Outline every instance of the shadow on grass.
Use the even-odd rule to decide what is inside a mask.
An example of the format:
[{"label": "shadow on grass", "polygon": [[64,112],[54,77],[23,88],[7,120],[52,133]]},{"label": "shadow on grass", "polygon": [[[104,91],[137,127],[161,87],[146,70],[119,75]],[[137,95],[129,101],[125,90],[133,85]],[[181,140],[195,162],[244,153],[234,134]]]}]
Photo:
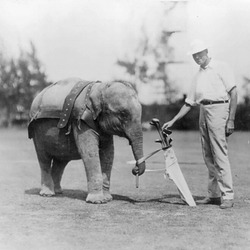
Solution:
[{"label": "shadow on grass", "polygon": [[[181,199],[180,195],[176,194],[174,195],[169,195],[165,196],[159,200],[159,202],[172,204],[181,205],[187,205],[187,203],[183,200]],[[197,196],[193,196],[194,201],[200,200],[205,198],[206,197]]]},{"label": "shadow on grass", "polygon": [[[178,194],[173,194],[165,195],[164,197],[151,199],[133,199],[127,196],[116,194],[112,194],[113,198],[113,200],[118,201],[125,201],[133,204],[144,203],[154,203],[158,202],[161,203],[166,203],[178,205],[186,205],[186,203],[182,200]],[[58,194],[54,197],[61,198],[62,198],[66,197],[72,199],[83,200],[85,201],[87,197],[87,192],[83,190],[64,189],[62,194]],[[33,189],[25,190],[25,194],[30,195],[39,195],[40,189],[38,188],[31,188]],[[203,198],[205,197],[197,196],[193,196],[194,200],[204,199]]]},{"label": "shadow on grass", "polygon": [[[64,189],[62,194],[57,194],[53,197],[61,198],[65,197],[73,199],[84,200],[85,200],[87,196],[87,192],[82,190]],[[30,195],[36,195],[40,196],[39,191],[40,193],[40,188],[31,188],[33,189],[25,190],[25,194]]]},{"label": "shadow on grass", "polygon": [[[182,200],[179,194],[168,194],[170,195],[166,195],[160,198],[156,198],[147,200],[138,200],[134,202],[139,203],[143,203],[154,202],[165,203],[177,205],[185,205],[186,207],[187,203],[186,202]],[[192,198],[194,198],[194,200],[202,198],[201,197],[197,197],[197,196]]]},{"label": "shadow on grass", "polygon": [[[64,193],[55,195],[55,197],[59,197],[61,198],[66,197],[71,199],[86,200],[87,196],[87,192],[83,190],[64,189],[63,189],[63,192]],[[133,203],[137,202],[136,201],[126,196],[114,194],[112,194],[113,198],[113,200],[118,200],[125,201]],[[30,195],[38,195],[39,197],[40,188],[31,188],[33,189],[25,190],[25,194]]]}]

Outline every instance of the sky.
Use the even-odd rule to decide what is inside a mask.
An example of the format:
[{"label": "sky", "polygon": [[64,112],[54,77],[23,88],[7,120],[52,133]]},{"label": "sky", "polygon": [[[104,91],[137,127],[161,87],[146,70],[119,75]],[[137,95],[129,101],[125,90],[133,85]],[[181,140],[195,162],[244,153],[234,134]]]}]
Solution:
[{"label": "sky", "polygon": [[[163,24],[162,14],[164,10],[165,0],[54,0],[0,0],[0,49],[8,56],[17,56],[21,48],[29,50],[29,41],[33,42],[37,48],[38,56],[43,64],[49,79],[55,81],[68,77],[76,76],[88,80],[111,80],[115,78],[125,78],[125,71],[121,68],[117,67],[116,62],[118,58],[133,57],[142,34],[140,30],[143,26],[153,42]],[[249,67],[250,63],[249,53],[250,47],[250,1],[244,0],[190,0],[186,6],[185,12],[179,12],[174,14],[174,23],[168,22],[170,26],[185,24],[185,36],[172,41],[177,51],[187,63],[185,69],[172,69],[173,78],[180,76],[175,82],[180,92],[187,93],[192,76],[191,72],[197,70],[196,66],[186,54],[189,42],[196,38],[203,39],[209,46],[211,56],[228,62],[234,71],[240,90],[242,83],[242,76],[250,77]],[[157,98],[157,94],[152,95],[152,88],[143,88],[140,95],[142,102],[150,102],[150,98]]]}]

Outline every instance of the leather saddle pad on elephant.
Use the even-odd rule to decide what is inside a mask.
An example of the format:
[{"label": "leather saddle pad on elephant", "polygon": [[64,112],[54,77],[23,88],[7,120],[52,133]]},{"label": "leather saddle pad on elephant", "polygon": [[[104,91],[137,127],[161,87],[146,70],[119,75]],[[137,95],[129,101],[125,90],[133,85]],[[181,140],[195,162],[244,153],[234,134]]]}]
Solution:
[{"label": "leather saddle pad on elephant", "polygon": [[[65,109],[68,110],[65,106],[69,105],[72,110],[75,100],[80,92],[87,86],[92,82],[84,81],[79,78],[68,78],[70,79],[63,80],[55,83],[51,85],[46,88],[36,96],[32,103],[30,111],[30,115],[31,121],[40,118],[61,118],[62,120],[62,116],[68,116],[67,118],[68,120],[71,110],[69,110],[69,113],[65,113]],[[61,125],[61,127],[66,126],[67,120],[66,123]]]}]

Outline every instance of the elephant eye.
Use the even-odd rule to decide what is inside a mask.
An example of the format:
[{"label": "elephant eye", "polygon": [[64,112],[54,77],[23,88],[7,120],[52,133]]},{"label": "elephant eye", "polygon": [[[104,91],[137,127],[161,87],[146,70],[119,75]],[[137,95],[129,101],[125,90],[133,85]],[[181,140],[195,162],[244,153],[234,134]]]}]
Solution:
[{"label": "elephant eye", "polygon": [[120,115],[122,119],[129,120],[130,116],[129,112],[126,110],[122,110],[121,112],[120,110]]}]

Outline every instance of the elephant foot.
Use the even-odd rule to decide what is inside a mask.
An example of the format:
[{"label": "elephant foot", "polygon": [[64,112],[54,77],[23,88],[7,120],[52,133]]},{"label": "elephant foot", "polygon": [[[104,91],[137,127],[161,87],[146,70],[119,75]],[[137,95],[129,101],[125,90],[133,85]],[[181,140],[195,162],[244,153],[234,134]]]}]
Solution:
[{"label": "elephant foot", "polygon": [[47,187],[46,186],[42,186],[40,193],[41,196],[50,197],[55,195],[55,192]]},{"label": "elephant foot", "polygon": [[89,203],[96,204],[100,204],[107,203],[107,202],[103,194],[104,193],[89,193],[86,199],[86,202]]},{"label": "elephant foot", "polygon": [[112,200],[113,198],[109,191],[103,191],[104,195],[104,198],[106,202],[108,202]]},{"label": "elephant foot", "polygon": [[54,190],[55,188],[55,194],[62,194],[63,192],[62,188],[61,187],[57,188],[55,186]]}]

